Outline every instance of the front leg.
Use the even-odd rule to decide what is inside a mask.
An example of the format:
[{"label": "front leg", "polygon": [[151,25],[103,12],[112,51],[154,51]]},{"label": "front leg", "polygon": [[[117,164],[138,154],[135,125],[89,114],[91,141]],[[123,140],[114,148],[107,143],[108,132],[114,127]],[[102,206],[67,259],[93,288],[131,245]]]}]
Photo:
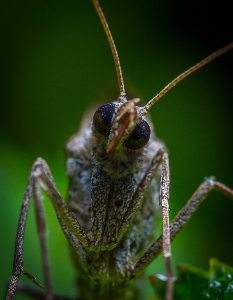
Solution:
[{"label": "front leg", "polygon": [[[159,254],[163,249],[163,254],[165,262],[166,273],[168,279],[166,296],[166,300],[172,299],[173,289],[173,277],[171,265],[170,233],[169,218],[169,199],[170,177],[169,163],[168,159],[168,155],[165,149],[160,148],[154,157],[145,174],[138,186],[132,198],[130,206],[125,215],[119,231],[120,232],[119,237],[116,243],[117,245],[132,222],[136,213],[140,206],[143,197],[145,192],[153,177],[160,164],[162,164],[162,170],[160,186],[160,204],[162,207],[163,233],[163,238],[161,238],[161,248],[159,248]],[[137,273],[135,270],[138,266],[135,265],[132,271],[132,279]]]},{"label": "front leg", "polygon": [[[224,194],[233,200],[233,190],[229,188],[223,184],[217,181],[212,177],[205,180],[198,188],[184,207],[180,211],[171,223],[170,228],[170,236],[171,242],[185,225],[191,217],[198,207],[206,197],[210,191],[214,190],[214,189]],[[148,249],[145,253],[134,265],[132,277],[136,277],[162,252],[163,248],[163,235],[161,235]]]},{"label": "front leg", "polygon": [[40,241],[41,248],[43,269],[45,280],[46,296],[46,300],[50,300],[53,299],[53,295],[47,248],[46,241],[46,232],[44,212],[41,203],[41,195],[40,188],[42,187],[48,196],[53,205],[62,228],[66,234],[67,238],[72,235],[73,239],[75,239],[81,243],[84,247],[90,250],[92,244],[75,217],[59,193],[54,182],[52,175],[46,162],[39,157],[33,165],[28,181],[24,196],[20,214],[16,236],[14,260],[13,267],[12,276],[7,293],[6,300],[10,300],[14,298],[20,273],[22,273],[38,286],[42,287],[33,276],[24,270],[23,263],[23,246],[24,234],[31,195],[33,190],[34,194],[34,200],[35,204],[37,228]]}]

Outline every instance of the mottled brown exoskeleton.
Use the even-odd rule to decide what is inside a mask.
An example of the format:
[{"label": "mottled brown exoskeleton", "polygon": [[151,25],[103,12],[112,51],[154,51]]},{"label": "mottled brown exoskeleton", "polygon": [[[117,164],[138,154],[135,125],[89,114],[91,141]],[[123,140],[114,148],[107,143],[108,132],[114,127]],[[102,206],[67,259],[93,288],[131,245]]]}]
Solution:
[{"label": "mottled brown exoskeleton", "polygon": [[[18,287],[26,294],[44,299],[58,299],[53,292],[47,251],[46,240],[45,220],[41,204],[41,188],[46,192],[54,207],[58,219],[72,251],[72,256],[79,272],[80,299],[137,299],[136,290],[128,288],[129,282],[140,275],[149,264],[162,252],[164,257],[167,279],[166,300],[172,299],[173,291],[173,278],[170,259],[171,255],[170,242],[184,225],[208,193],[213,189],[219,190],[233,199],[233,191],[213,178],[206,179],[199,187],[186,205],[169,226],[169,166],[167,150],[163,142],[156,137],[153,132],[153,126],[146,116],[152,105],[177,83],[191,73],[225,52],[233,48],[233,42],[209,56],[176,78],[169,84],[156,96],[143,107],[138,106],[139,98],[127,100],[118,55],[107,23],[97,0],[92,0],[95,6],[102,23],[110,44],[115,62],[120,90],[120,95],[117,101],[105,104],[89,112],[84,119],[80,131],[69,140],[66,146],[67,158],[67,174],[70,180],[68,199],[67,203],[62,199],[55,185],[52,175],[46,162],[39,157],[33,165],[25,193],[17,231],[13,272],[6,299],[13,299],[16,291],[19,275],[22,273],[35,283],[40,286],[33,276],[25,271],[23,265],[23,241],[29,203],[32,193],[35,202],[37,223],[42,252],[45,281],[45,293],[41,293],[26,287]],[[153,242],[155,223],[160,204],[163,220],[163,235]],[[59,299],[70,299],[61,296]]]}]

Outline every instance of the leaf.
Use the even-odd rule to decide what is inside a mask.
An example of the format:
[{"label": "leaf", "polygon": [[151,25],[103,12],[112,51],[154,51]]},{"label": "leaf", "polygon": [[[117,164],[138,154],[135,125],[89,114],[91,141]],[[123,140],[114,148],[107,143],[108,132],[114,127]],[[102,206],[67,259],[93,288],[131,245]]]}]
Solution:
[{"label": "leaf", "polygon": [[[174,292],[174,300],[193,300],[200,299],[198,300],[211,299],[228,300],[233,299],[233,268],[226,265],[211,257],[209,265],[209,271],[204,271],[195,267],[184,264],[178,265],[178,276],[175,281]],[[166,277],[161,275],[149,275],[149,280],[155,292],[156,296],[156,300],[164,299],[165,290],[166,286]]]}]

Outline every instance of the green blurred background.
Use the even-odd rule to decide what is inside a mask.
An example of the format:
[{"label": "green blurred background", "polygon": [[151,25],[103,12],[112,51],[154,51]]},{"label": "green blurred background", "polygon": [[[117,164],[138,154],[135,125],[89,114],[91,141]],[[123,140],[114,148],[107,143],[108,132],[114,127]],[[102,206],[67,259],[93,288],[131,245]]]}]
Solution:
[{"label": "green blurred background", "polygon": [[[66,1],[16,1],[0,1],[0,4],[0,193],[0,236],[1,240],[0,253],[0,298],[3,298],[5,285],[11,274],[16,228],[23,194],[32,164],[38,156],[43,157],[49,164],[60,191],[65,198],[67,181],[65,177],[63,148],[68,138],[77,131],[84,111],[96,100],[116,99],[118,95],[117,81],[111,52],[99,20],[91,2],[86,0]],[[231,7],[227,0],[215,4],[210,1],[112,1],[102,0],[101,4],[114,37],[121,61],[126,88],[147,102],[169,82],[182,72],[214,51],[233,40]],[[215,175],[219,180],[232,187],[233,148],[232,139],[233,120],[232,115],[233,51],[219,58],[180,83],[153,107],[151,112],[157,135],[164,140],[169,149],[171,172],[171,217],[174,217],[202,181],[204,176]],[[185,262],[207,269],[209,257],[215,257],[233,267],[233,244],[232,240],[233,220],[233,202],[217,192],[212,192],[186,227],[172,244],[174,269],[178,263]],[[46,214],[49,230],[49,243],[55,289],[58,293],[74,294],[75,290],[73,283],[74,273],[69,257],[67,246],[49,201],[45,201]],[[33,209],[31,207],[25,237],[25,269],[41,280],[41,265],[38,242],[36,235]],[[164,272],[162,259],[160,258],[149,268],[148,273]],[[18,295],[15,299],[24,299]],[[152,292],[148,288],[147,295]]]}]

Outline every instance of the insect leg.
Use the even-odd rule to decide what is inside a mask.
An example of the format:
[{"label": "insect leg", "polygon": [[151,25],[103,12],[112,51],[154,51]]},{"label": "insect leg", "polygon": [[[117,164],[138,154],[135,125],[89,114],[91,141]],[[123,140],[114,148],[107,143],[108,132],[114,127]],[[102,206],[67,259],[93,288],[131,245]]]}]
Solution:
[{"label": "insect leg", "polygon": [[166,273],[167,277],[167,281],[165,299],[168,300],[172,300],[173,296],[173,274],[171,264],[171,247],[169,219],[169,197],[170,191],[169,193],[170,185],[170,173],[168,155],[166,152],[163,154],[162,169],[160,187],[160,203],[162,207],[163,232],[163,255],[165,262]]},{"label": "insect leg", "polygon": [[76,240],[83,244],[83,246],[89,249],[91,246],[91,242],[81,227],[74,215],[69,209],[67,205],[60,195],[57,189],[48,166],[44,160],[39,157],[33,165],[26,188],[22,205],[16,236],[14,260],[12,275],[7,294],[6,300],[10,300],[14,298],[17,286],[19,276],[22,273],[38,286],[42,287],[36,280],[35,278],[24,270],[23,263],[23,242],[27,216],[31,196],[33,190],[35,204],[37,223],[42,252],[43,265],[45,277],[47,298],[45,299],[52,299],[52,289],[46,244],[45,241],[46,234],[45,225],[45,220],[41,203],[41,198],[40,187],[42,187],[51,201],[53,205],[62,228],[68,238],[71,234]]},{"label": "insect leg", "polygon": [[17,286],[19,276],[20,276],[21,272],[37,285],[40,287],[42,287],[36,280],[33,276],[28,273],[24,271],[23,264],[23,241],[26,222],[29,207],[31,195],[32,195],[33,177],[33,169],[30,175],[25,192],[21,209],[18,225],[16,236],[15,247],[15,251],[14,258],[12,275],[10,283],[8,289],[6,297],[6,300],[10,300],[14,298]]},{"label": "insect leg", "polygon": [[160,149],[156,154],[150,164],[144,176],[138,186],[133,196],[129,207],[125,214],[124,218],[121,224],[121,228],[119,230],[119,236],[116,242],[114,243],[118,244],[121,238],[122,238],[131,222],[132,222],[135,215],[140,206],[141,201],[148,186],[153,177],[155,171],[161,163],[162,161],[162,157],[165,151],[164,149]]},{"label": "insect leg", "polygon": [[[184,226],[210,191],[214,189],[220,192],[233,199],[233,190],[229,188],[223,184],[215,180],[216,179],[212,177],[205,180],[198,188],[184,207],[180,211],[171,223],[170,228],[170,236],[171,242],[179,232]],[[133,277],[137,276],[162,252],[163,244],[163,239],[162,234],[149,248],[145,253],[138,261],[134,266]]]},{"label": "insect leg", "polygon": [[219,182],[215,180],[215,178],[212,177],[205,179],[205,181],[201,184],[193,195],[188,202],[180,211],[177,215],[172,222],[170,227],[171,233],[171,240],[175,239],[174,238],[185,225],[192,215],[208,194],[211,190],[216,190],[224,194],[228,197],[232,199],[233,199],[233,190],[229,188],[223,184]]},{"label": "insect leg", "polygon": [[48,196],[53,205],[59,221],[63,230],[69,230],[74,236],[85,248],[90,249],[92,243],[84,231],[74,215],[70,210],[58,191],[48,166],[43,159],[39,158],[34,165],[37,169],[40,174],[38,179],[40,180],[40,185]]},{"label": "insect leg", "polygon": [[46,232],[46,222],[42,204],[42,198],[40,190],[40,185],[38,180],[37,179],[37,175],[35,171],[35,174],[33,178],[33,190],[34,202],[36,221],[37,226],[37,230],[39,238],[41,251],[43,268],[43,272],[44,276],[46,293],[46,300],[52,300],[53,298],[52,280],[49,262],[48,252],[46,240],[47,235]]},{"label": "insect leg", "polygon": [[[159,254],[163,248],[163,256],[164,256],[166,272],[168,280],[167,285],[167,300],[172,298],[173,288],[173,277],[171,265],[171,261],[170,238],[169,215],[169,198],[170,176],[168,155],[165,149],[161,148],[156,154],[145,174],[138,186],[132,198],[131,204],[128,210],[125,215],[123,222],[122,222],[119,240],[127,229],[127,228],[132,221],[135,214],[140,205],[141,201],[146,189],[154,175],[155,170],[157,169],[160,164],[162,164],[162,170],[160,186],[160,203],[162,207],[163,229],[163,238],[161,238],[161,248]],[[133,268],[133,275],[135,271]]]}]

